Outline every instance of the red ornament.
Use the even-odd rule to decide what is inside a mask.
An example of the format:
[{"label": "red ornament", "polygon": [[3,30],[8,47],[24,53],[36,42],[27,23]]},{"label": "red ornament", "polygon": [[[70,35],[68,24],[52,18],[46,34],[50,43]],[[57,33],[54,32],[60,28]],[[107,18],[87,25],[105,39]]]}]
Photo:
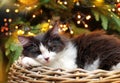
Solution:
[{"label": "red ornament", "polygon": [[120,3],[116,4],[116,7],[119,8],[120,8]]}]

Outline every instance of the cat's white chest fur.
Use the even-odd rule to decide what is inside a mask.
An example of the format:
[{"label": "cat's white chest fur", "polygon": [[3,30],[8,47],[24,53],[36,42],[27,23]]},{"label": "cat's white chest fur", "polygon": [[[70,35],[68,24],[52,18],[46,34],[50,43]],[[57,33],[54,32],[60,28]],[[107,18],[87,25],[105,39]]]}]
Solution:
[{"label": "cat's white chest fur", "polygon": [[73,69],[77,68],[76,60],[77,54],[76,46],[75,48],[70,42],[68,45],[64,50],[57,54],[57,55],[59,58],[53,62],[50,66],[51,67],[58,68],[69,69]]},{"label": "cat's white chest fur", "polygon": [[[52,58],[56,58],[54,60],[50,59],[52,60],[50,63],[46,64],[44,58],[44,56],[43,55],[39,55],[36,59],[28,57],[24,57],[22,60],[22,64],[25,66],[32,65],[32,66],[37,65],[42,65],[40,64],[45,65],[46,65],[53,68],[62,68],[68,70],[69,69],[73,69],[77,68],[76,62],[77,52],[76,48],[70,43],[69,43],[67,47],[62,51],[58,53],[55,55],[54,54],[49,52],[51,55],[48,55],[52,57]],[[47,49],[45,47],[44,49],[46,50],[46,54],[47,53]]]},{"label": "cat's white chest fur", "polygon": [[[77,54],[76,56],[77,52],[77,51],[75,47],[71,45],[67,48],[70,48],[66,50],[66,49],[59,53],[58,56],[60,56],[58,60],[56,60],[52,65],[51,63],[51,67],[58,68],[69,69],[73,69],[77,68],[76,61]],[[61,55],[62,55],[62,56],[61,57]]]}]

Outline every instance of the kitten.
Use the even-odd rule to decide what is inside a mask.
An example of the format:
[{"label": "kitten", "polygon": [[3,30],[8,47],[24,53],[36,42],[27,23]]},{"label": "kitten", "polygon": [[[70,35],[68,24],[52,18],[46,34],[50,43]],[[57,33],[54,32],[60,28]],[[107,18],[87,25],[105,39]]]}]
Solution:
[{"label": "kitten", "polygon": [[22,60],[22,62],[23,66],[36,65],[43,65],[55,68],[72,69],[78,68],[82,68],[88,70],[102,69],[107,70],[120,69],[120,40],[113,36],[108,35],[98,32],[94,32],[90,34],[84,34],[77,37],[71,38],[66,37],[66,36],[59,33],[58,29],[59,25],[56,24],[52,29],[48,30],[45,34],[41,34],[34,37],[32,36],[28,37],[24,36],[19,36],[18,38],[21,43],[21,44],[23,47],[23,53],[24,57]]}]

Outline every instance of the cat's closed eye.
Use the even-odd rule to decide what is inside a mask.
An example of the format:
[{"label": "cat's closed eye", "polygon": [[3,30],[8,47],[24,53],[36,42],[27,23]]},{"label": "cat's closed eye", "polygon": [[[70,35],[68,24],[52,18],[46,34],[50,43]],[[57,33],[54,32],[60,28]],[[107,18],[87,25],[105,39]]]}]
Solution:
[{"label": "cat's closed eye", "polygon": [[32,43],[28,48],[27,46],[27,50],[33,52],[33,53],[37,53],[41,54],[41,53],[38,46],[36,44]]},{"label": "cat's closed eye", "polygon": [[58,49],[56,48],[58,47],[54,46],[49,49],[52,51],[56,51]]}]

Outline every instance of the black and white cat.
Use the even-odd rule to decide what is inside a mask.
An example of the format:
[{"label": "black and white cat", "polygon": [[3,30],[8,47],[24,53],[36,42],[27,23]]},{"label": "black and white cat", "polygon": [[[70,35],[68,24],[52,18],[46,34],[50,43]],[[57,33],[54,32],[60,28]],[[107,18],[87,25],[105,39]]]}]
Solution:
[{"label": "black and white cat", "polygon": [[33,37],[33,36],[28,37],[24,36],[19,36],[18,38],[21,43],[23,47],[23,52],[24,58],[22,59],[22,63],[24,66],[35,65],[43,65],[55,68],[72,69],[78,68],[82,68],[88,70],[102,69],[107,70],[120,69],[120,40],[113,36],[108,35],[98,32],[94,32],[90,34],[84,34],[74,38],[69,38],[64,35],[60,34],[58,30],[59,25],[55,25],[52,29],[48,30],[45,34],[41,34]]}]

